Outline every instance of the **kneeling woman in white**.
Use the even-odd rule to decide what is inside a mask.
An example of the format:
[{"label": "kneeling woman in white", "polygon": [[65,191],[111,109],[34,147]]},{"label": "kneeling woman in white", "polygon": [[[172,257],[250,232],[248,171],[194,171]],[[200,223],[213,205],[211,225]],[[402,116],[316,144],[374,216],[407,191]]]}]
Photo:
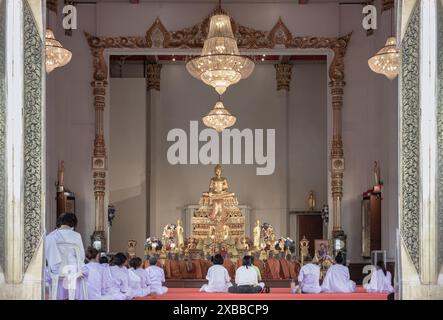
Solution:
[{"label": "kneeling woman in white", "polygon": [[259,285],[258,280],[258,275],[256,270],[252,266],[252,256],[244,256],[243,261],[243,265],[236,270],[235,285],[231,286],[228,290],[228,292],[233,293],[259,293],[262,291],[263,287]]},{"label": "kneeling woman in white", "polygon": [[220,254],[214,255],[214,262],[213,260],[214,265],[209,268],[206,278],[208,280],[208,284],[203,285],[200,290],[202,292],[228,292],[228,288],[232,286],[228,272],[223,265],[224,259]]},{"label": "kneeling woman in white", "polygon": [[377,270],[371,274],[370,282],[364,285],[366,292],[372,292],[370,293],[378,292],[383,293],[381,292],[391,293],[395,291],[391,283],[392,281],[392,277],[390,272],[386,270],[385,266],[383,261],[377,261]]},{"label": "kneeling woman in white", "polygon": [[146,279],[150,295],[161,295],[167,293],[168,289],[167,287],[163,286],[163,284],[165,281],[165,277],[164,270],[156,265],[157,263],[157,257],[153,256],[149,257],[149,262],[150,266],[146,270],[147,275]]},{"label": "kneeling woman in white", "polygon": [[321,287],[321,292],[335,292],[346,293],[355,292],[356,285],[354,281],[350,280],[349,268],[343,265],[344,260],[342,255],[338,254],[335,259],[336,264],[330,266],[326,274]]},{"label": "kneeling woman in white", "polygon": [[321,293],[321,288],[319,283],[320,279],[320,268],[318,265],[311,263],[311,257],[307,257],[303,260],[308,264],[303,265],[299,272],[298,279],[299,284],[293,288],[293,293]]}]

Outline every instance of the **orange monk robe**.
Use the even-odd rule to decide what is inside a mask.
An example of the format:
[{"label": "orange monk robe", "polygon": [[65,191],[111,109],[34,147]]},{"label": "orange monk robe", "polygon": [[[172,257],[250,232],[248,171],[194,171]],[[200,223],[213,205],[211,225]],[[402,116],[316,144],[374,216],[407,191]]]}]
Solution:
[{"label": "orange monk robe", "polygon": [[265,273],[267,277],[267,279],[274,279],[272,280],[280,279],[280,262],[277,260],[273,258],[269,258],[267,261],[265,269],[266,270]]},{"label": "orange monk robe", "polygon": [[182,279],[182,274],[181,276],[179,261],[175,260],[170,260],[171,280],[172,279]]},{"label": "orange monk robe", "polygon": [[196,270],[195,265],[184,260],[180,260],[182,261],[179,261],[179,268],[183,279],[196,279]]},{"label": "orange monk robe", "polygon": [[279,260],[280,266],[280,275],[281,279],[290,279],[290,266],[289,261],[284,258],[280,258]]},{"label": "orange monk robe", "polygon": [[170,279],[172,278],[171,267],[171,260],[167,259],[165,262],[164,270],[165,272],[165,277],[166,279]]},{"label": "orange monk robe", "polygon": [[201,259],[200,262],[202,277],[204,279],[206,279],[207,274],[208,270],[212,265],[212,263],[208,260]]},{"label": "orange monk robe", "polygon": [[296,261],[290,261],[289,263],[290,271],[290,275],[291,279],[297,280],[298,276],[300,269],[300,264]]},{"label": "orange monk robe", "polygon": [[235,279],[236,266],[235,266],[234,262],[233,262],[229,259],[224,259],[223,266],[226,268],[231,279]]},{"label": "orange monk robe", "polygon": [[242,258],[238,258],[237,260],[237,264],[236,268],[238,269],[239,267],[243,266],[243,259]]},{"label": "orange monk robe", "polygon": [[258,259],[254,259],[254,263],[253,264],[260,270],[261,278],[264,279],[265,279],[265,264],[262,260]]},{"label": "orange monk robe", "polygon": [[195,278],[198,279],[203,279],[202,271],[200,262],[198,261],[200,260],[192,260],[193,267],[195,270]]},{"label": "orange monk robe", "polygon": [[147,258],[143,263],[143,267],[142,265],[143,269],[145,269],[149,267],[149,261]]}]

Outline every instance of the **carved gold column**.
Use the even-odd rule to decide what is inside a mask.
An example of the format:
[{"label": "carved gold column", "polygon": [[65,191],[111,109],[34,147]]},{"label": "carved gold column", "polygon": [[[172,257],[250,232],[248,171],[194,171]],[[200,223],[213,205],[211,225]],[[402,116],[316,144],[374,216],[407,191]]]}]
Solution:
[{"label": "carved gold column", "polygon": [[146,100],[147,104],[147,121],[149,121],[150,134],[147,140],[147,167],[147,175],[146,179],[148,192],[147,193],[147,199],[149,204],[148,213],[146,219],[146,228],[147,236],[156,233],[156,217],[155,215],[157,211],[156,192],[157,177],[156,172],[156,165],[160,162],[159,155],[160,146],[159,145],[160,138],[158,135],[158,125],[161,115],[160,110],[161,106],[160,99],[160,90],[161,74],[162,64],[148,64],[146,67],[146,82],[147,96]]},{"label": "carved gold column", "polygon": [[280,142],[286,147],[280,151],[283,152],[277,161],[276,165],[281,168],[278,172],[280,176],[280,194],[282,195],[280,198],[281,215],[280,228],[280,234],[289,234],[289,217],[288,210],[289,206],[288,197],[288,178],[289,168],[288,155],[287,153],[289,149],[289,118],[288,114],[289,110],[288,102],[289,100],[288,96],[289,94],[292,71],[292,64],[286,63],[275,64],[277,89],[277,96],[279,101],[278,105],[280,106],[276,111],[280,112],[280,117],[281,121],[280,128],[284,128],[278,140],[283,139],[285,140]]},{"label": "carved gold column", "polygon": [[94,232],[91,238],[92,245],[98,249],[104,251],[106,247],[105,228],[104,224],[105,210],[104,202],[105,196],[107,161],[106,149],[104,135],[104,114],[107,80],[107,67],[102,59],[103,55],[103,49],[93,50],[93,56],[99,58],[94,60],[95,71],[94,74],[94,80],[91,84],[93,88],[95,116],[95,132],[94,147],[92,161],[95,205],[95,227]]},{"label": "carved gold column", "polygon": [[331,49],[334,51],[334,57],[329,70],[330,84],[329,82],[332,104],[332,113],[333,121],[331,149],[330,159],[331,163],[330,167],[331,173],[332,218],[332,238],[338,239],[340,244],[334,243],[335,254],[339,251],[346,255],[346,236],[342,228],[341,219],[341,211],[343,192],[343,177],[345,166],[343,146],[342,135],[342,114],[344,87],[345,86],[344,75],[344,56],[346,52],[347,44],[350,38],[339,38]]}]

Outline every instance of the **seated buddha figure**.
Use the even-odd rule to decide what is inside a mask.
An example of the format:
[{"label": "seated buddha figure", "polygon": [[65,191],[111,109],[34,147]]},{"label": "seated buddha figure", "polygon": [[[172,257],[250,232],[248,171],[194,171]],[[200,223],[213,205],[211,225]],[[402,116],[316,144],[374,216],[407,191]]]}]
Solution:
[{"label": "seated buddha figure", "polygon": [[211,200],[223,199],[228,198],[234,198],[236,194],[229,192],[228,191],[228,183],[226,178],[222,176],[222,168],[220,164],[217,164],[215,168],[215,176],[211,178],[209,188],[209,192],[206,192],[202,193],[203,197],[207,197]]}]

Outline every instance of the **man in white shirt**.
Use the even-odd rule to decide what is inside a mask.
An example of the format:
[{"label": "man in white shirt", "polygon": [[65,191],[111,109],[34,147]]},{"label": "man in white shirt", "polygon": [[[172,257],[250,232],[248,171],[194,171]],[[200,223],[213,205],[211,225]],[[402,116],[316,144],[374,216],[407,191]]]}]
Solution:
[{"label": "man in white shirt", "polygon": [[356,285],[354,281],[350,280],[349,268],[343,265],[344,260],[342,255],[338,254],[335,259],[336,264],[330,266],[326,274],[321,287],[321,292],[337,292],[346,293],[355,292]]},{"label": "man in white shirt", "polygon": [[305,263],[300,270],[298,277],[298,285],[293,288],[292,293],[321,293],[321,288],[319,283],[320,279],[320,267],[317,265],[312,263],[311,257],[307,256],[304,260]]},{"label": "man in white shirt", "polygon": [[162,295],[168,292],[168,287],[162,286],[165,281],[165,274],[163,269],[157,266],[157,257],[151,256],[149,259],[150,266],[146,269],[147,277],[147,282],[150,295]]}]

